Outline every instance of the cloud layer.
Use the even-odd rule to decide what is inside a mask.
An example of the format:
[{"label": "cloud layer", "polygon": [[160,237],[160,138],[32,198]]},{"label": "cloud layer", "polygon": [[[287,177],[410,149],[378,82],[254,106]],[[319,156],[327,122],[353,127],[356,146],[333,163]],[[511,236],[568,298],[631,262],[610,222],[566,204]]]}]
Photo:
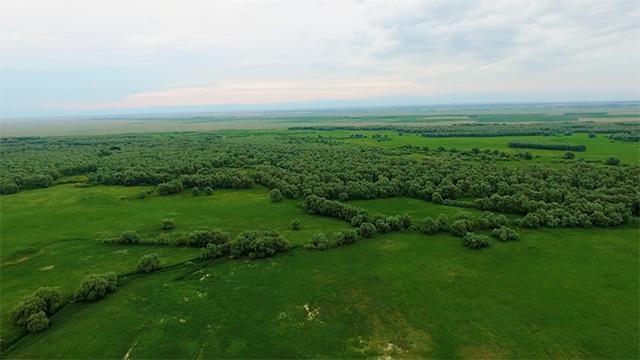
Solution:
[{"label": "cloud layer", "polygon": [[480,1],[458,0],[439,1],[383,0],[290,1],[274,0],[203,1],[194,0],[62,1],[4,0],[0,2],[0,63],[2,71],[2,114],[13,115],[166,106],[214,104],[246,104],[391,96],[431,96],[447,94],[483,94],[513,92],[527,94],[548,93],[551,101],[555,95],[610,99],[638,99],[640,89],[640,2],[633,0],[604,1],[584,0]]}]

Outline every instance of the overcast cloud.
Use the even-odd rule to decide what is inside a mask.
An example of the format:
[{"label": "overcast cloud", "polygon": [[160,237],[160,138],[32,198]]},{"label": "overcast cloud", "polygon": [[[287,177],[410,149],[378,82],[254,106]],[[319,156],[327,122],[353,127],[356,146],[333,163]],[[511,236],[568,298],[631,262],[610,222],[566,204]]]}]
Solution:
[{"label": "overcast cloud", "polygon": [[544,99],[633,100],[640,98],[640,2],[591,0],[491,1],[450,0],[446,1],[374,0],[300,1],[261,0],[210,1],[112,0],[56,1],[0,0],[0,50],[2,115],[7,116],[36,115],[173,106],[220,104],[248,104],[374,98],[389,96],[425,96],[458,95],[465,100],[469,94],[496,94],[495,102],[503,101],[500,94],[521,94],[522,100],[533,94],[546,94]]}]

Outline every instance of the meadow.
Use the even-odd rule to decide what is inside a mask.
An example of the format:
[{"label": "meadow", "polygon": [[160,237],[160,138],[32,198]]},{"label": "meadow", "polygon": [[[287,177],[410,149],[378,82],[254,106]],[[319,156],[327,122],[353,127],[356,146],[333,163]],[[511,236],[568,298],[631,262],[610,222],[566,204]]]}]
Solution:
[{"label": "meadow", "polygon": [[[286,129],[301,118],[275,117],[259,130],[251,125],[265,119],[250,118],[246,124],[255,130],[233,129],[210,131],[192,118],[176,123],[164,118],[156,129],[173,131],[144,133],[154,120],[126,135],[113,134],[113,129],[98,126],[82,135],[2,138],[0,172],[0,328],[1,358],[453,358],[584,358],[615,359],[640,357],[640,233],[639,142],[611,140],[612,128],[595,124],[596,137],[585,132],[536,136],[429,137],[389,130],[317,129]],[[11,319],[16,305],[42,286],[56,288],[65,299],[58,311],[49,315],[48,328],[30,332]],[[622,119],[629,110],[572,114],[570,107],[538,116],[537,108],[511,115],[484,109],[471,119],[475,122],[578,122],[585,116]],[[464,121],[465,113],[395,114],[391,111],[377,115],[354,113],[348,123],[411,125],[421,122]],[[74,293],[87,274],[117,273],[118,288],[97,301],[79,301]],[[568,159],[565,151],[509,148],[509,142],[587,146]],[[158,253],[161,265],[148,273],[138,268],[140,257]],[[344,124],[343,117],[330,113],[312,118],[310,124]],[[243,249],[249,229],[261,234],[252,253]],[[190,239],[221,236],[217,231],[228,232],[228,240],[195,245]],[[520,239],[500,240],[494,233],[506,227]],[[270,253],[274,233],[288,245]],[[121,234],[133,231],[139,239],[129,243]]]}]

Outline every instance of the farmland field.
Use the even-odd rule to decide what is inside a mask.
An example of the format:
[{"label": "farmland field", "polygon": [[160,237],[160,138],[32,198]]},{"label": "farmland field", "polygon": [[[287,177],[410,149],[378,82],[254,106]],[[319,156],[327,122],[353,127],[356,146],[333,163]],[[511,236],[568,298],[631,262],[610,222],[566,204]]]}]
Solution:
[{"label": "farmland field", "polygon": [[[282,116],[256,128],[263,119],[247,119],[248,129],[215,130],[162,120],[154,132],[144,131],[160,120],[146,119],[147,125],[126,133],[99,126],[82,133],[37,133],[43,129],[14,129],[0,139],[0,342],[2,358],[471,358],[640,358],[640,185],[640,149],[637,122],[585,122],[568,111],[541,115],[534,109],[517,114],[483,112],[471,118],[473,125],[454,125],[467,114],[443,114],[384,116],[341,122],[343,118],[328,113],[308,121]],[[118,285],[92,299],[77,290],[88,274],[116,273]],[[61,295],[58,306],[41,310],[33,294],[43,286]],[[161,261],[147,272],[140,259],[156,253]],[[592,118],[619,118],[628,113],[587,113]],[[550,150],[550,146],[585,146],[585,151]],[[15,309],[27,308],[25,322],[19,322]],[[533,144],[535,148],[510,148],[509,143]],[[86,285],[99,294],[99,280]],[[481,135],[468,137],[468,126]],[[449,124],[428,125],[446,118]]]}]

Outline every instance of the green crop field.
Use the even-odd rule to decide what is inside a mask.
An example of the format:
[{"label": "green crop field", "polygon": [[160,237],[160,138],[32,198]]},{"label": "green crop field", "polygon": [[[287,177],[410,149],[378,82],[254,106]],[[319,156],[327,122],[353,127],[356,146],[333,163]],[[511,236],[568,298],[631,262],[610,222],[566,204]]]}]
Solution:
[{"label": "green crop field", "polygon": [[[63,127],[45,135],[17,128],[0,139],[0,355],[4,358],[386,358],[532,358],[631,359],[640,357],[640,149],[637,123],[602,122],[577,125],[583,116],[569,112],[543,113],[531,109],[518,115],[484,111],[470,118],[475,136],[468,136],[469,126],[453,125],[470,113],[416,114],[349,114],[350,120],[331,114],[309,116],[309,121],[289,117],[251,118],[245,123],[251,130],[218,124],[225,129],[212,131],[208,119],[145,119],[132,127],[101,123],[69,133]],[[584,152],[508,147],[510,142],[545,145],[586,145]],[[108,283],[104,275],[84,280],[87,275],[115,272],[117,284]],[[606,119],[624,115],[605,111],[582,115]],[[45,287],[50,295],[31,295]]]}]

